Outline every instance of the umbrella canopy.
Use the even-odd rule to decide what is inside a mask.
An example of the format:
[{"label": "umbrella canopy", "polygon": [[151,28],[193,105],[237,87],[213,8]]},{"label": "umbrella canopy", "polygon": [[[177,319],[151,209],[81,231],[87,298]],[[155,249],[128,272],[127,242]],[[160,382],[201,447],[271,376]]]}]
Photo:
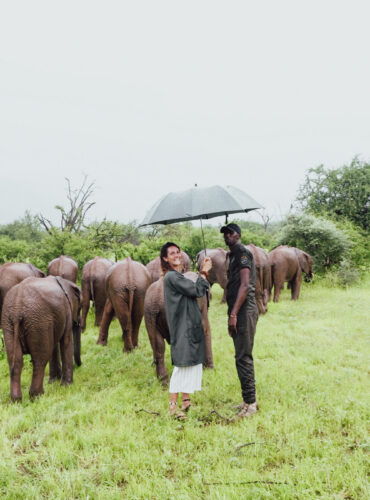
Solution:
[{"label": "umbrella canopy", "polygon": [[153,224],[168,224],[185,221],[207,219],[223,215],[227,218],[229,214],[247,212],[263,207],[246,193],[236,187],[230,186],[223,187],[218,185],[205,188],[195,187],[184,191],[169,193],[162,197],[149,211],[140,225],[143,226]]}]

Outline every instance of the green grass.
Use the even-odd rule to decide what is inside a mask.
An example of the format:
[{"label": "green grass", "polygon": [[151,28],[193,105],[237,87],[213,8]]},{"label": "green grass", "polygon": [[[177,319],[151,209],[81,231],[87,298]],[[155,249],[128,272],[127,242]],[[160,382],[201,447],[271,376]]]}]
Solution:
[{"label": "green grass", "polygon": [[[122,342],[117,320],[111,326],[107,348],[96,345],[98,331],[90,315],[87,332],[83,336],[83,365],[75,370],[73,386],[69,387],[45,383],[45,394],[31,403],[28,392],[32,365],[27,355],[22,377],[23,403],[10,404],[8,367],[4,352],[0,353],[0,497],[5,498],[132,498],[175,499],[306,498],[362,499],[370,497],[369,485],[367,481],[369,444],[367,430],[369,419],[368,363],[369,359],[368,317],[370,281],[346,290],[325,287],[321,285],[304,285],[298,302],[289,301],[289,291],[284,291],[278,304],[270,304],[268,313],[259,319],[254,350],[257,388],[260,411],[254,418],[229,424],[227,419],[235,415],[230,406],[242,400],[234,363],[233,344],[226,331],[226,306],[219,304],[221,289],[214,287],[210,311],[215,369],[204,371],[202,392],[195,395],[194,405],[186,422],[173,421],[168,415],[168,393],[156,380],[151,351],[144,324],[141,329],[138,350],[128,355],[122,353]],[[167,348],[167,365],[171,369]]]}]

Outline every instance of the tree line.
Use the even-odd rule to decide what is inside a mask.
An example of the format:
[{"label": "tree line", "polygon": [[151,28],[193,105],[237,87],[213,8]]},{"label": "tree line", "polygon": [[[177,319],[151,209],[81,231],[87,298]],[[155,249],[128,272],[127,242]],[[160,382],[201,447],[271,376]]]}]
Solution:
[{"label": "tree line", "polygon": [[[314,260],[315,270],[319,276],[331,276],[336,282],[346,284],[350,283],[369,270],[370,254],[369,242],[370,164],[354,158],[351,164],[334,169],[327,169],[322,165],[308,170],[304,182],[300,187],[291,213],[283,221],[273,222],[267,213],[262,214],[263,224],[234,219],[242,228],[242,243],[253,243],[268,251],[280,244],[295,246],[311,254]],[[11,223],[0,226],[0,264],[10,261],[31,262],[38,267],[45,270],[49,261],[62,254],[71,256],[78,262],[80,269],[89,260],[97,255],[117,261],[128,256],[144,264],[158,256],[161,246],[168,240],[176,241],[195,263],[196,254],[203,248],[201,230],[190,223],[181,223],[165,226],[140,227],[135,220],[125,224],[117,221],[103,220],[86,224],[86,213],[93,205],[94,183],[88,183],[86,175],[80,187],[73,189],[68,178],[67,209],[59,204],[55,208],[60,212],[60,226],[55,226],[42,214],[34,215],[28,212],[21,218]],[[218,228],[209,225],[205,227],[206,246],[212,248],[224,245]]]}]

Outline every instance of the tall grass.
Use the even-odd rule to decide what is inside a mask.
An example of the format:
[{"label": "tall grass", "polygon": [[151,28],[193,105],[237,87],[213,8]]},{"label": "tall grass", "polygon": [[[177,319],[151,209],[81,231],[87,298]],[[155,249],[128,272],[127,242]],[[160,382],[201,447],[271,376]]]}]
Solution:
[{"label": "tall grass", "polygon": [[[145,328],[141,328],[138,350],[129,355],[122,353],[122,342],[117,320],[111,325],[107,348],[96,345],[98,331],[90,315],[87,332],[83,337],[83,365],[75,370],[73,386],[67,387],[45,383],[45,394],[31,403],[28,392],[32,365],[26,356],[22,379],[23,403],[10,404],[8,367],[4,353],[0,362],[0,494],[2,498],[100,498],[164,499],[315,498],[356,499],[369,498],[370,492],[366,478],[369,447],[367,427],[369,421],[368,362],[369,358],[368,329],[369,281],[349,289],[327,289],[320,285],[304,285],[298,302],[289,301],[289,291],[284,291],[279,304],[270,304],[268,313],[259,320],[255,342],[255,367],[260,412],[251,419],[228,423],[235,412],[231,405],[240,402],[240,389],[234,364],[233,344],[226,331],[226,306],[220,303],[221,289],[214,287],[210,310],[215,368],[204,372],[202,392],[197,393],[187,422],[174,421],[168,415],[168,393],[156,380],[151,351]],[[166,361],[170,370],[169,348]]]}]

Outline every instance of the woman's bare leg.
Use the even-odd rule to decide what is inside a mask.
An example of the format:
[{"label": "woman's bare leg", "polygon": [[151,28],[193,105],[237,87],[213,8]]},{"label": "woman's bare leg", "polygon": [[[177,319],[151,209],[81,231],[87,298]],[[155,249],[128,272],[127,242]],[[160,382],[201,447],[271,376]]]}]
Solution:
[{"label": "woman's bare leg", "polygon": [[182,393],[182,410],[186,410],[191,405],[190,398],[190,394],[188,393]]}]

